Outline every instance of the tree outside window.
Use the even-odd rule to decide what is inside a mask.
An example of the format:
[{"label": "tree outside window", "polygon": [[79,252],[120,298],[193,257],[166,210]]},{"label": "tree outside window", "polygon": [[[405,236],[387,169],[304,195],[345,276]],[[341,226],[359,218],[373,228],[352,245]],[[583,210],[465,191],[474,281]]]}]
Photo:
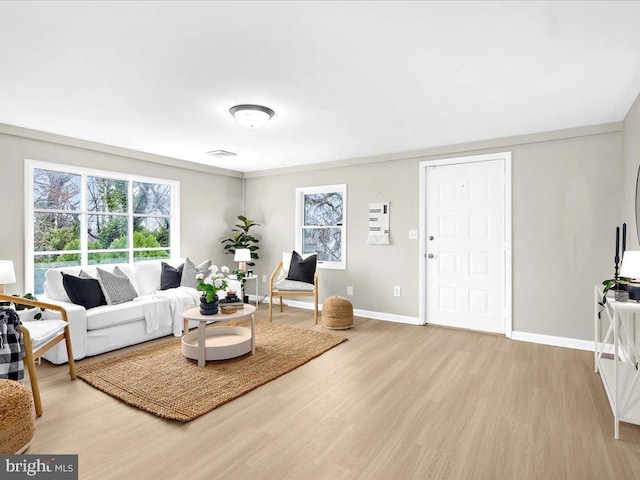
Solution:
[{"label": "tree outside window", "polygon": [[47,269],[64,266],[115,263],[125,263],[154,258],[170,258],[172,249],[178,251],[177,245],[172,245],[172,204],[178,182],[156,181],[139,181],[121,178],[108,172],[74,172],[72,167],[57,165],[52,169],[35,167],[30,170],[33,185],[32,232],[33,244],[30,258],[33,287],[27,279],[28,286],[35,294],[42,293],[45,273]]}]

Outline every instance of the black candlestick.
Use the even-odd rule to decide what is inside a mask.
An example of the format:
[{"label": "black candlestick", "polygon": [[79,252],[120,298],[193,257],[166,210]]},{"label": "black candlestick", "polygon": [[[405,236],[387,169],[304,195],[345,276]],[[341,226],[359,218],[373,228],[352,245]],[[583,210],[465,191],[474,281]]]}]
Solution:
[{"label": "black candlestick", "polygon": [[620,227],[616,227],[616,235],[615,254],[614,258],[615,272],[614,277],[617,281],[618,277],[619,259],[619,249],[620,231]]}]

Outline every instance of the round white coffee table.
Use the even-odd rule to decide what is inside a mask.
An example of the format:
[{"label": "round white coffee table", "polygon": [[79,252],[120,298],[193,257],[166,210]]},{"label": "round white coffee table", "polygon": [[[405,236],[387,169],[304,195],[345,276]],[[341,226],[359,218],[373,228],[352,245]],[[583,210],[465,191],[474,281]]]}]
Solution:
[{"label": "round white coffee table", "polygon": [[[231,314],[201,315],[199,307],[193,307],[182,312],[185,324],[184,329],[185,333],[182,338],[182,352],[185,357],[198,360],[198,366],[204,367],[207,360],[219,360],[237,357],[248,353],[255,354],[255,307],[246,303],[243,308]],[[214,323],[245,319],[251,317],[251,329],[235,326],[214,327],[206,329],[206,322]],[[188,320],[198,321],[198,331],[188,333]]]}]

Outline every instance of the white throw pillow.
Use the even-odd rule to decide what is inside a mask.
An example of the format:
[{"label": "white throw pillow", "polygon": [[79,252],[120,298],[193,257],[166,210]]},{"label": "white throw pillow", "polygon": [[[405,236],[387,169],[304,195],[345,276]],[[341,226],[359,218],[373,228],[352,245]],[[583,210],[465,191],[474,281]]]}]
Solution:
[{"label": "white throw pillow", "polygon": [[153,261],[143,261],[135,263],[135,268],[140,296],[148,295],[156,292],[160,290],[161,276],[161,261],[151,260]]}]

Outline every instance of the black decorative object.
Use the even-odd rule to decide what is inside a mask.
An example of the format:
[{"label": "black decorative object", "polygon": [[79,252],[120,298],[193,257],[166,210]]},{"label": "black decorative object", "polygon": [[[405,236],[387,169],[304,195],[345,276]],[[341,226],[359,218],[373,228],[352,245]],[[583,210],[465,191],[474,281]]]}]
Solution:
[{"label": "black decorative object", "polygon": [[616,239],[615,244],[614,267],[614,277],[617,281],[619,274],[619,267],[620,259],[619,254],[620,232],[620,227],[616,227]]},{"label": "black decorative object", "polygon": [[239,298],[235,293],[231,294],[227,293],[226,297],[225,298],[220,300],[219,303],[224,304],[242,302]]},{"label": "black decorative object", "polygon": [[[624,256],[626,249],[626,223],[623,223],[622,228],[622,250],[620,253],[620,227],[616,227],[616,241],[614,261],[614,279],[617,281],[619,277],[619,270],[621,266],[621,262]],[[616,284],[613,288],[616,290],[624,290],[625,286],[620,284]]]},{"label": "black decorative object", "polygon": [[161,274],[161,290],[165,290],[173,288],[176,288],[180,286],[184,263],[177,268],[175,268],[168,264],[162,261],[161,266],[162,267]]},{"label": "black decorative object", "polygon": [[287,276],[287,280],[301,281],[306,283],[313,284],[316,268],[316,255],[311,255],[304,259],[295,251],[293,251],[289,271]]},{"label": "black decorative object", "polygon": [[207,302],[206,295],[202,295],[200,298],[200,313],[203,315],[213,315],[218,313],[219,309],[219,303],[218,296],[214,295],[212,302]]}]

